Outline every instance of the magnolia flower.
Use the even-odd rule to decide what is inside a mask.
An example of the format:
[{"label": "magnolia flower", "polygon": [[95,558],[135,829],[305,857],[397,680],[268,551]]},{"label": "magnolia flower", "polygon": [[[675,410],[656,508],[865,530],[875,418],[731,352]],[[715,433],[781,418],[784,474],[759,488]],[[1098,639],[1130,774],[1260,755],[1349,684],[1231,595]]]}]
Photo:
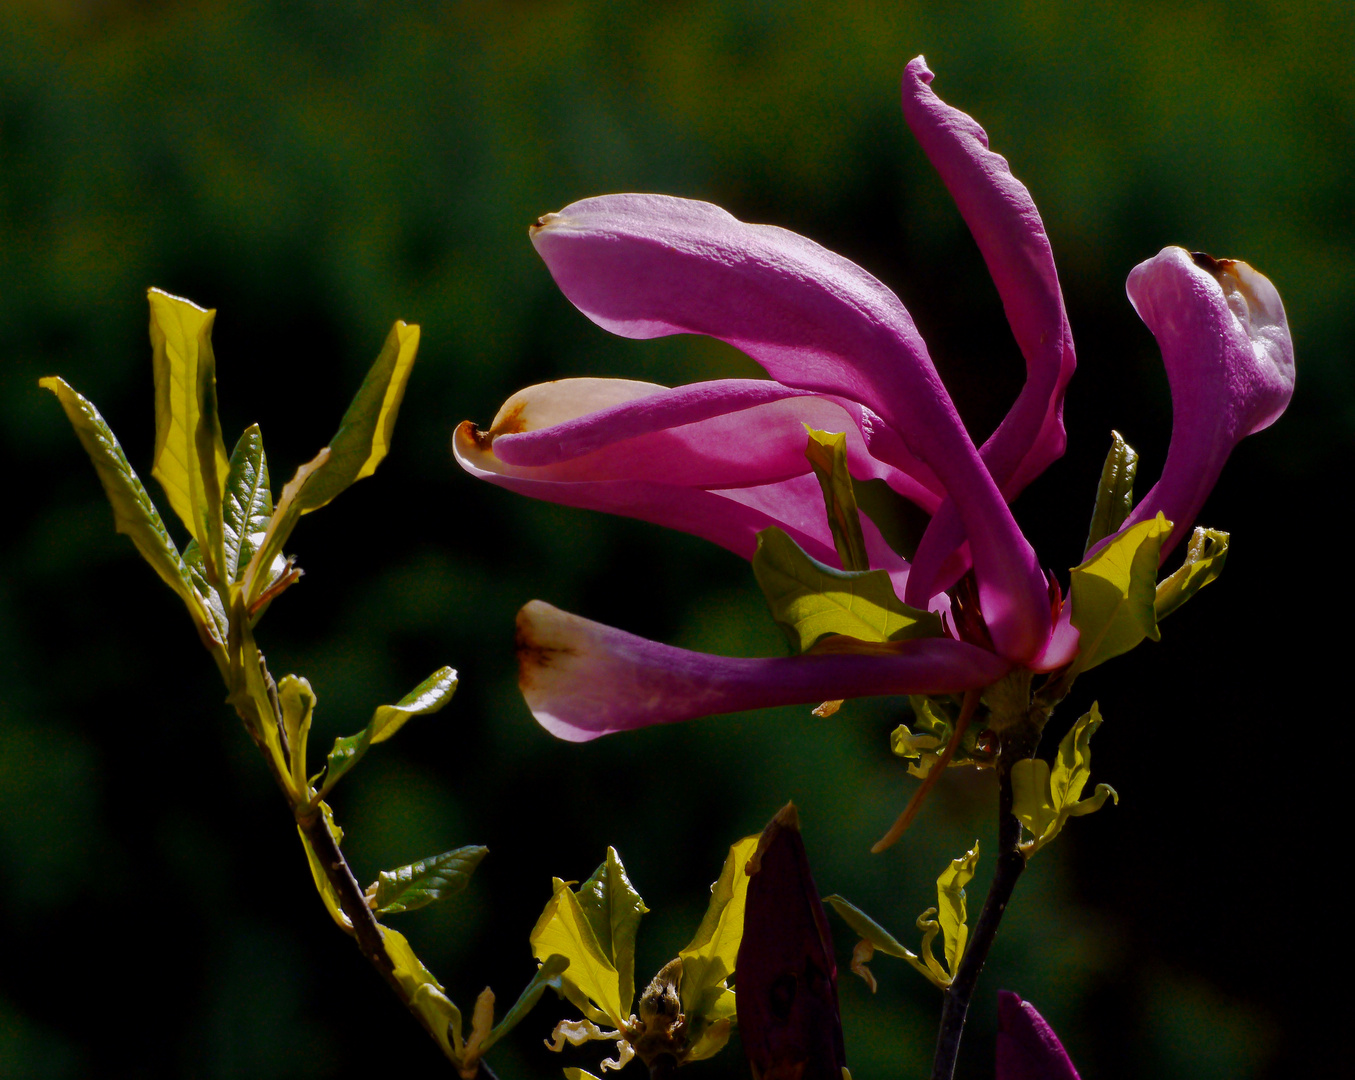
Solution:
[{"label": "magnolia flower", "polygon": [[[463,422],[453,442],[463,468],[495,484],[551,502],[618,513],[691,532],[751,559],[760,531],[776,525],[821,563],[837,562],[820,486],[805,456],[806,427],[845,434],[848,468],[857,481],[880,480],[932,517],[910,563],[892,549],[869,519],[860,522],[870,566],[887,572],[899,596],[912,607],[947,612],[949,590],[971,569],[984,634],[962,634],[952,611],[946,635],[782,659],[731,659],[667,647],[532,601],[518,618],[521,688],[538,722],[561,738],[580,741],[623,729],[757,707],[887,694],[954,693],[990,686],[1017,666],[1047,672],[1069,663],[1079,645],[1069,610],[1007,505],[1064,450],[1063,397],[1076,360],[1048,238],[1032,199],[975,121],[937,98],[924,59],[909,62],[903,80],[903,114],[958,205],[986,261],[1026,365],[1026,383],[1004,420],[980,448],[973,444],[906,309],[893,292],[863,269],[799,235],[773,226],[745,224],[714,205],[659,195],[625,194],[586,199],[540,219],[530,237],[558,285],[576,307],[602,328],[633,339],[696,332],[728,342],[762,365],[770,380],[717,380],[674,388],[617,379],[568,379],[527,388],[508,399],[487,431]],[[1161,513],[1174,524],[1163,557],[1189,528],[1234,444],[1281,414],[1293,388],[1293,356],[1282,305],[1271,283],[1245,264],[1168,248],[1130,273],[1128,295],[1161,346],[1172,389],[1175,427],[1163,476],[1125,523],[1125,529]]]}]

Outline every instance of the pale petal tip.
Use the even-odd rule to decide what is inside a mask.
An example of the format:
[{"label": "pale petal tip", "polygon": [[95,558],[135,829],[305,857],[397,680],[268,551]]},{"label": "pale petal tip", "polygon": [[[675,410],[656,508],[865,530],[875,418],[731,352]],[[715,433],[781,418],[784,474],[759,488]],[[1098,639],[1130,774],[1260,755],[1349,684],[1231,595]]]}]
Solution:
[{"label": "pale petal tip", "polygon": [[548,228],[562,217],[559,213],[548,213],[540,216],[533,224],[529,226],[529,237],[534,239],[538,233]]},{"label": "pale petal tip", "polygon": [[567,671],[578,650],[569,633],[580,620],[540,600],[532,600],[521,608],[516,619],[515,643],[519,667],[519,688],[535,719],[551,734],[565,741],[589,741],[604,732],[586,731],[554,715],[549,709],[549,702],[557,696],[551,689],[563,679],[568,679]]}]

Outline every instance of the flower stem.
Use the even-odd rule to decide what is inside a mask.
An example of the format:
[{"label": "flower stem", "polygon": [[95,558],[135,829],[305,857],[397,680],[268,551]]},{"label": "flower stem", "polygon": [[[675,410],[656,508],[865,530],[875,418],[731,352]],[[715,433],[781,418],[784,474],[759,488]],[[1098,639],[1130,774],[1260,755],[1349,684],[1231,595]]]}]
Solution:
[{"label": "flower stem", "polygon": [[996,871],[978,920],[970,936],[954,978],[945,995],[932,1072],[930,1080],[952,1080],[968,1010],[977,981],[1016,883],[1025,866],[1025,859],[1020,850],[1021,826],[1013,811],[1012,767],[1016,761],[1033,756],[1040,733],[1025,724],[1002,731],[996,769],[999,782],[998,858]]}]

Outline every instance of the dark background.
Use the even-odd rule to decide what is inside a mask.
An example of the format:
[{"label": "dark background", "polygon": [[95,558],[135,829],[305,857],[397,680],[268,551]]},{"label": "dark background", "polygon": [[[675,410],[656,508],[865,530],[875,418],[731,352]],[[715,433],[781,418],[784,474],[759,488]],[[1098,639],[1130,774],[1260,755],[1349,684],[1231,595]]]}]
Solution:
[{"label": "dark background", "polygon": [[[1075,563],[1112,426],[1143,452],[1141,492],[1157,477],[1170,433],[1170,402],[1156,347],[1123,296],[1128,269],[1170,242],[1252,261],[1283,293],[1302,371],[1288,415],[1237,451],[1201,518],[1234,536],[1225,577],[1164,626],[1163,639],[1085,677],[1050,728],[1054,738],[1095,698],[1108,719],[1095,744],[1094,778],[1117,786],[1122,805],[1073,823],[1024,877],[982,982],[960,1072],[990,1077],[996,988],[1015,988],[1050,1018],[1088,1079],[1336,1076],[1349,1059],[1348,1022],[1327,991],[1346,963],[1337,808],[1349,758],[1348,578],[1339,549],[1355,422],[1352,172],[1355,167],[1355,7],[1342,3],[941,4],[677,3],[7,3],[0,14],[0,442],[5,490],[0,559],[0,1076],[351,1077],[450,1071],[322,912],[290,822],[177,602],[116,534],[94,475],[40,376],[58,372],[99,405],[147,481],[154,428],[144,289],[154,284],[218,309],[219,384],[228,442],[250,421],[262,424],[276,489],[325,442],[395,317],[421,323],[425,335],[391,455],[378,473],[296,530],[304,582],[271,610],[260,635],[274,672],[307,675],[318,693],[316,753],[445,662],[463,677],[453,705],[376,749],[333,797],[359,877],[467,842],[493,849],[467,893],[447,904],[394,918],[464,1009],[488,981],[506,1006],[533,971],[526,936],[556,876],[583,879],[614,843],[653,911],[641,931],[638,982],[677,952],[695,928],[727,845],[795,798],[821,889],[853,898],[907,941],[943,865],[978,837],[992,851],[992,776],[950,771],[915,830],[887,857],[866,854],[914,786],[886,745],[904,701],[854,702],[826,722],[799,708],[715,719],[568,746],[536,727],[514,686],[513,612],[532,597],[672,643],[753,656],[783,650],[746,564],[710,545],[643,525],[533,503],[463,476],[447,450],[457,420],[487,421],[516,387],[586,373],[679,382],[750,370],[733,351],[700,339],[624,342],[597,330],[560,298],[525,237],[535,217],[591,193],[650,189],[714,200],[741,217],[793,227],[858,261],[901,293],[978,440],[994,427],[1020,383],[1021,365],[975,245],[901,120],[896,94],[904,62],[925,52],[943,97],[979,118],[1039,203],[1057,255],[1081,363],[1067,400],[1069,453],[1016,504],[1019,518],[1049,566]],[[939,1004],[934,990],[904,965],[880,957],[876,997],[844,969],[853,938],[837,926],[848,1056],[857,1080],[925,1073]],[[552,1058],[540,1045],[563,1010],[551,997],[490,1058],[504,1080],[598,1065],[597,1046]],[[701,1074],[746,1076],[736,1042]],[[985,858],[970,896],[976,913],[992,864]]]}]

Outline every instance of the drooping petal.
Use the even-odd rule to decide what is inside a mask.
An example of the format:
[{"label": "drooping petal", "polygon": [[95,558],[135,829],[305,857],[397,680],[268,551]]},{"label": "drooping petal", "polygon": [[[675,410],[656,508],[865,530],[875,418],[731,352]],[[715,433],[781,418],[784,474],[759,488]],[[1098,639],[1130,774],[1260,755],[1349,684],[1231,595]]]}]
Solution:
[{"label": "drooping petal", "polygon": [[[742,349],[782,384],[857,401],[896,431],[913,456],[927,464],[956,503],[970,541],[983,609],[998,649],[1015,659],[1027,659],[1043,646],[1049,631],[1044,575],[960,421],[907,312],[894,294],[861,268],[802,237],[777,227],[744,224],[714,205],[657,195],[612,195],[581,201],[545,217],[532,231],[533,241],[565,295],[598,325],[627,337],[646,338],[685,332],[708,334]],[[908,462],[891,462],[907,472]]]},{"label": "drooping petal", "polygon": [[[990,151],[987,133],[972,118],[942,101],[930,88],[933,75],[920,55],[908,64],[903,79],[903,111],[910,128],[944,182],[977,243],[1001,297],[1013,334],[1026,362],[1027,380],[1008,414],[979,452],[1008,502],[1065,450],[1066,438],[1062,418],[1064,393],[1075,368],[1075,354],[1049,240],[1028,189],[1013,176],[1004,157]],[[968,568],[968,555],[956,555],[966,533],[954,503],[941,506],[917,548],[908,602],[917,605],[949,586]]]},{"label": "drooping petal", "polygon": [[1159,343],[1173,398],[1173,431],[1161,479],[1124,521],[1126,529],[1161,512],[1175,524],[1169,539],[1162,546],[1162,558],[1189,533],[1229,454],[1241,439],[1272,424],[1289,404],[1295,377],[1293,347],[1281,298],[1271,282],[1244,262],[1188,253],[1180,247],[1169,247],[1133,269],[1126,284],[1130,300]]},{"label": "drooping petal", "polygon": [[996,1080],[1080,1080],[1079,1075],[1058,1038],[1034,1007],[1013,992],[999,991],[997,1051],[996,1056]]},{"label": "drooping petal", "polygon": [[521,691],[538,722],[555,736],[570,741],[586,741],[608,733],[714,714],[789,704],[807,704],[852,697],[917,693],[955,693],[992,684],[1009,670],[1009,664],[993,653],[947,638],[918,639],[896,644],[878,654],[805,655],[791,658],[751,659],[721,657],[665,646],[557,609],[541,601],[531,601],[518,614],[517,635]]}]

